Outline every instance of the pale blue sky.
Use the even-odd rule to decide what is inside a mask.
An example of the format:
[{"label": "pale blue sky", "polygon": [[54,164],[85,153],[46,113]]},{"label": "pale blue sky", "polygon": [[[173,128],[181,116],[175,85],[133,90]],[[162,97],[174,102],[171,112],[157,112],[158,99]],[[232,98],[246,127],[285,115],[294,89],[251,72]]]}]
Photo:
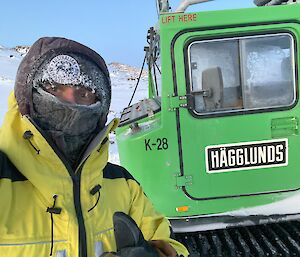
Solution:
[{"label": "pale blue sky", "polygon": [[[145,37],[148,28],[156,23],[157,19],[155,0],[130,0],[126,1],[122,0],[117,1],[111,0],[106,1],[100,0],[42,0],[29,0],[25,1],[15,0],[3,0],[0,6],[0,45],[11,47],[18,45],[30,45],[37,39],[42,36],[61,36],[73,39],[89,46],[98,52],[109,62],[116,61],[137,66],[140,66],[143,59],[143,48],[146,43]],[[198,10],[210,10],[254,7],[253,0],[214,0],[216,1],[206,3],[190,8],[191,11]],[[175,10],[181,0],[170,0],[170,4]]]}]

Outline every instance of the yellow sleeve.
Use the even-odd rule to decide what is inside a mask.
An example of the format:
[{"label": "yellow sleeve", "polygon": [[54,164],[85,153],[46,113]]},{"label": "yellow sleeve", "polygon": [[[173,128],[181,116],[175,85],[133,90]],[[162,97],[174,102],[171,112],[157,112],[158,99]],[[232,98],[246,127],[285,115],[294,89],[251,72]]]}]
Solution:
[{"label": "yellow sleeve", "polygon": [[129,185],[131,193],[131,206],[130,210],[129,215],[134,219],[141,230],[146,240],[163,240],[170,243],[174,248],[177,252],[179,256],[182,255],[186,257],[188,256],[188,252],[186,248],[180,243],[175,240],[170,238],[171,233],[169,221],[161,214],[154,209],[154,207],[150,201],[146,196],[141,188],[136,181],[132,180],[128,180]]}]

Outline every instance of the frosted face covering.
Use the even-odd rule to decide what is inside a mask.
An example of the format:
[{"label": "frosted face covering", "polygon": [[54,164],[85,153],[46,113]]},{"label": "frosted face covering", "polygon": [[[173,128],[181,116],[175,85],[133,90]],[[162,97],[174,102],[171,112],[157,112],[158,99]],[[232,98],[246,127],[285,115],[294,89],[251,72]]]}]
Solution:
[{"label": "frosted face covering", "polygon": [[[70,104],[79,106],[84,105],[92,106],[98,108],[103,123],[108,113],[110,104],[111,93],[111,89],[109,77],[105,75],[97,65],[86,56],[74,53],[57,55],[57,54],[50,53],[44,57],[39,67],[37,67],[32,79],[33,95],[41,94],[41,90],[57,98],[57,104]],[[42,94],[46,101],[51,98],[44,97],[48,94]],[[36,103],[33,101],[34,108],[37,109]],[[93,106],[97,103],[101,104]],[[101,124],[102,127],[105,124]]]},{"label": "frosted face covering", "polygon": [[43,129],[50,137],[71,163],[74,164],[80,155],[85,146],[93,135],[98,131],[104,127],[109,109],[110,104],[111,90],[109,78],[104,74],[96,64],[89,59],[81,55],[73,54],[66,55],[46,56],[44,60],[36,70],[32,81],[33,91],[33,108],[32,117],[39,127]]}]

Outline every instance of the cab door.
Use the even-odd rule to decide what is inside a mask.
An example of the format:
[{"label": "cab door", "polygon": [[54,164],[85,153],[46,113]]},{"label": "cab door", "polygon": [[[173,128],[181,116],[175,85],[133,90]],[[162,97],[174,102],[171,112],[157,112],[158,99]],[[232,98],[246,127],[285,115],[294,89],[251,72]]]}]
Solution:
[{"label": "cab door", "polygon": [[[296,38],[293,34],[285,31],[274,33],[251,33],[241,36],[229,34],[221,36],[204,36],[200,33],[182,34],[174,45],[174,52],[180,53],[183,46],[185,50],[182,56],[178,54],[174,60],[176,69],[176,82],[178,89],[178,94],[187,96],[187,109],[179,108],[177,121],[180,129],[178,135],[180,144],[182,175],[191,178],[191,183],[182,188],[189,198],[196,200],[205,200],[256,195],[292,191],[300,188],[300,165],[299,150],[300,140],[298,134],[299,107],[297,103],[296,54],[295,48]],[[176,62],[184,61],[185,65],[184,70]]]}]

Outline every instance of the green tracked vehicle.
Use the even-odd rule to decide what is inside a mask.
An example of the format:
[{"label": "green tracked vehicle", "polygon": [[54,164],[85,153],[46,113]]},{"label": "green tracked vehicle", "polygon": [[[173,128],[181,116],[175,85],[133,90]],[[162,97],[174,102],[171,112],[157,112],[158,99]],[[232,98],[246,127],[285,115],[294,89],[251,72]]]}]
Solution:
[{"label": "green tracked vehicle", "polygon": [[149,30],[147,38],[149,45],[145,48],[149,74],[149,97],[124,109],[117,135],[121,163],[136,177],[157,209],[168,217],[173,227],[176,238],[186,245],[192,256],[300,256],[300,151],[299,122],[300,114],[298,70],[300,33],[300,5],[298,0],[255,0],[256,8],[188,13],[184,11],[189,6],[206,0],[183,0],[176,11],[171,12],[167,0],[159,0],[157,4],[160,12],[159,24]]}]

